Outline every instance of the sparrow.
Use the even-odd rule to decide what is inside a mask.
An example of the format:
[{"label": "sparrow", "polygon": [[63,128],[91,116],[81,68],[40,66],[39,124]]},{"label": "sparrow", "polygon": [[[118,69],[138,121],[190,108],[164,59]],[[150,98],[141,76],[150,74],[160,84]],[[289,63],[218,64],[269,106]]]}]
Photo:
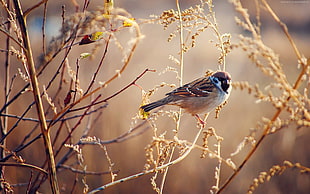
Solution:
[{"label": "sparrow", "polygon": [[208,76],[203,77],[199,78],[176,89],[166,94],[166,97],[157,101],[139,107],[146,112],[148,112],[155,108],[165,105],[174,105],[178,106],[182,108],[187,112],[197,117],[202,124],[203,122],[197,114],[204,113],[208,113],[223,103],[227,100],[230,94],[232,86],[231,85],[231,75],[227,72],[221,71],[217,71]]}]

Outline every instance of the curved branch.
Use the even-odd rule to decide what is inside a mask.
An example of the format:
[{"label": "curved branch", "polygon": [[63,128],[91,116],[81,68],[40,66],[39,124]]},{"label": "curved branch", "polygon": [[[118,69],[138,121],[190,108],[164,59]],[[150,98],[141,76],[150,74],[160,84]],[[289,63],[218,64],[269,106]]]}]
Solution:
[{"label": "curved branch", "polygon": [[24,163],[20,163],[6,162],[0,162],[0,166],[12,166],[23,167],[30,168],[46,175],[48,175],[48,172],[41,168],[37,166],[29,164]]}]

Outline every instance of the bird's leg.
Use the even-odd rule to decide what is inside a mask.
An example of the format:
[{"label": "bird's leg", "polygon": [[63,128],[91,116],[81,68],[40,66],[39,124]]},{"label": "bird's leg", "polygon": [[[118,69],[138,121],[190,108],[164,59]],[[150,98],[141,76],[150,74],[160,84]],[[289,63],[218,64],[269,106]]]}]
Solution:
[{"label": "bird's leg", "polygon": [[206,123],[203,119],[202,120],[198,114],[195,114],[195,116],[197,119],[200,125],[204,128],[206,124]]}]

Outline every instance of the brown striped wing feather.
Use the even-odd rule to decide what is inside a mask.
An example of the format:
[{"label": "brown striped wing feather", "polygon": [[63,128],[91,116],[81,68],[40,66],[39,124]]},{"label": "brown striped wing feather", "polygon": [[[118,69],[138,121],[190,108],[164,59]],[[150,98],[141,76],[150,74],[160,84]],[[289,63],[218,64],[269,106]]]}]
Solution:
[{"label": "brown striped wing feather", "polygon": [[204,77],[193,81],[193,82],[183,85],[183,86],[176,89],[171,92],[166,94],[166,95],[171,96],[193,97],[205,97],[209,95],[214,89],[216,89],[212,83],[211,81],[210,83],[209,77]]}]

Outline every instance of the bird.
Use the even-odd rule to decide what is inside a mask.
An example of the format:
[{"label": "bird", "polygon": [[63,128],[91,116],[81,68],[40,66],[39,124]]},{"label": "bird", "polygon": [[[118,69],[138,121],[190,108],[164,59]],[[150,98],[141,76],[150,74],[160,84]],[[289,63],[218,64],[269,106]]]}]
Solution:
[{"label": "bird", "polygon": [[231,77],[229,73],[224,71],[215,71],[211,75],[202,77],[195,80],[171,91],[172,92],[167,93],[165,97],[157,101],[144,105],[140,107],[144,112],[148,112],[158,107],[165,105],[174,105],[178,106],[182,108],[187,112],[197,117],[197,119],[204,125],[204,121],[199,117],[199,114],[204,113],[209,113],[215,108],[222,104],[227,100],[230,95],[232,86],[231,85]]}]

